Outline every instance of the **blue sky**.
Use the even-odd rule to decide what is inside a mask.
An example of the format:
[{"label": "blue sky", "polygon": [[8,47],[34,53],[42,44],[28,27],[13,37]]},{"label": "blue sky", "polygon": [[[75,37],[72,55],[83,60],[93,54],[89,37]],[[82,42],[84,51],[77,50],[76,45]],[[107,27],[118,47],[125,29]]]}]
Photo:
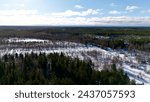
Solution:
[{"label": "blue sky", "polygon": [[51,25],[60,26],[65,25],[70,26],[68,25],[83,26],[150,26],[150,4],[148,0],[1,0],[0,3],[0,25]]}]

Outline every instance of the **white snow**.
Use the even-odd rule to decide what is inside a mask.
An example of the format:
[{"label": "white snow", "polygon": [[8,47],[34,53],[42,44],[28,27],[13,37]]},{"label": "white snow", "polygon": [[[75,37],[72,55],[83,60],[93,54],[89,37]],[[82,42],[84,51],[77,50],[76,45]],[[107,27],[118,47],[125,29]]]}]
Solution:
[{"label": "white snow", "polygon": [[137,83],[140,83],[138,82],[145,84],[150,84],[150,74],[148,74],[142,70],[134,69],[136,68],[131,68],[129,65],[125,64],[123,65],[123,69],[126,73],[127,71],[127,73],[131,79],[136,79]]},{"label": "white snow", "polygon": [[[137,57],[133,55],[128,52],[122,53],[119,52],[121,51],[111,50],[106,50],[96,46],[90,45],[86,45],[79,43],[63,41],[52,41],[39,39],[23,38],[10,38],[5,40],[8,44],[7,47],[1,46],[0,47],[0,56],[2,56],[6,54],[12,54],[19,53],[17,54],[23,53],[21,54],[29,53],[33,53],[31,52],[37,53],[39,54],[40,52],[48,54],[51,53],[63,53],[67,56],[74,58],[78,57],[81,60],[91,60],[94,64],[95,69],[98,70],[102,70],[104,65],[111,64],[113,59],[117,59],[120,61],[116,62],[117,66],[120,66],[128,75],[130,79],[134,79],[135,80],[137,84],[150,84],[150,74],[147,73],[150,72],[150,64],[146,64],[145,66],[147,67],[141,67],[136,58]],[[25,42],[30,44],[25,46],[21,45],[17,45]],[[137,66],[136,68],[133,68],[132,65]],[[13,42],[14,46],[10,44],[12,44]],[[35,43],[36,41],[36,45]]]},{"label": "white snow", "polygon": [[47,42],[49,41],[47,40],[37,39],[25,38],[10,38],[5,41],[8,41],[9,43],[16,42],[44,42],[42,43]]}]

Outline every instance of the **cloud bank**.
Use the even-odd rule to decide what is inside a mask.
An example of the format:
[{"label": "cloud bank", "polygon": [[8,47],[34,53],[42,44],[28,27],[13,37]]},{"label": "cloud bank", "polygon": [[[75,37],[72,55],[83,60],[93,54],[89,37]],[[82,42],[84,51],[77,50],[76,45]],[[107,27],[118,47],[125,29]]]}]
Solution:
[{"label": "cloud bank", "polygon": [[[86,25],[95,26],[112,26],[110,25],[119,26],[123,26],[121,25],[128,26],[134,26],[134,25],[138,26],[142,26],[146,24],[146,25],[150,26],[150,17],[144,17],[146,16],[140,17],[122,16],[107,16],[101,17],[98,15],[102,14],[103,9],[89,9],[82,11],[76,11],[68,10],[64,12],[58,12],[45,14],[41,14],[37,11],[39,10],[27,10],[24,9],[20,10],[0,10],[0,25],[53,25],[57,26],[58,25],[69,25],[88,26]],[[118,11],[113,10],[108,13],[112,14],[120,14],[120,12]],[[146,11],[144,12],[148,12],[150,11]],[[131,11],[131,8],[130,9]]]}]

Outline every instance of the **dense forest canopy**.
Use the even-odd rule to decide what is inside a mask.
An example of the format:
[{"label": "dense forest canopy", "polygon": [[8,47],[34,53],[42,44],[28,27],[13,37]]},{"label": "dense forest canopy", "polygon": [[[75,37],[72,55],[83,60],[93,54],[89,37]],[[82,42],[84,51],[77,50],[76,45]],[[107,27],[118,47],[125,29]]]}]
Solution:
[{"label": "dense forest canopy", "polygon": [[[32,26],[20,27],[15,26],[11,27],[0,27],[0,36],[1,38],[6,37],[8,38],[13,37],[38,38],[42,39],[55,40],[61,40],[77,42],[85,43],[90,43],[94,44],[99,45],[102,47],[109,47],[115,49],[126,48],[124,49],[133,50],[150,51],[150,28],[148,27],[47,27],[49,26],[42,27],[38,26],[36,27]],[[99,36],[108,37],[108,39],[98,39],[94,36]]]},{"label": "dense forest canopy", "polygon": [[0,37],[1,35],[5,36],[5,34],[2,33],[6,33],[6,35],[11,35],[9,34],[12,33],[15,35],[22,34],[22,36],[25,32],[26,34],[27,35],[32,33],[33,34],[41,33],[54,34],[92,34],[97,35],[95,34],[107,35],[105,36],[110,35],[143,35],[147,36],[145,35],[150,35],[150,27],[59,27],[43,26],[9,26],[11,27],[7,26],[6,27],[0,26]]},{"label": "dense forest canopy", "polygon": [[0,84],[11,85],[17,84],[18,85],[25,85],[23,84],[32,85],[36,85],[40,84],[45,85],[56,85],[54,84],[65,85],[69,84],[78,85],[126,85],[135,84],[135,82],[130,80],[128,76],[124,73],[122,69],[117,69],[115,65],[116,64],[113,64],[111,69],[107,69],[103,68],[106,70],[98,71],[94,70],[93,65],[91,61],[82,61],[77,58],[73,59],[69,57],[65,57],[63,53],[59,54],[56,53],[47,55],[45,54],[40,53],[39,55],[34,53],[30,54],[28,54],[22,55],[23,54],[17,55],[19,54],[11,55],[6,55],[2,58],[0,60]]}]

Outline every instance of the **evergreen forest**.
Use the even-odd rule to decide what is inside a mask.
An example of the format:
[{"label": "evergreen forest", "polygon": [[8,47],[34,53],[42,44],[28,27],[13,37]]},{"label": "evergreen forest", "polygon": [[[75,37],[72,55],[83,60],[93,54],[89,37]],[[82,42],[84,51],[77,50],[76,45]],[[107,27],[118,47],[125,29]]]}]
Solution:
[{"label": "evergreen forest", "polygon": [[104,70],[100,71],[95,70],[91,61],[84,61],[80,60],[77,58],[66,57],[63,53],[60,54],[56,53],[45,55],[47,54],[42,53],[38,54],[32,53],[31,54],[27,54],[23,55],[23,54],[8,55],[4,55],[0,60],[0,84],[3,85],[130,85],[135,84],[135,82],[130,80],[126,73],[124,73],[122,69],[117,69],[114,63],[113,66],[112,64],[111,69],[104,68]]}]

